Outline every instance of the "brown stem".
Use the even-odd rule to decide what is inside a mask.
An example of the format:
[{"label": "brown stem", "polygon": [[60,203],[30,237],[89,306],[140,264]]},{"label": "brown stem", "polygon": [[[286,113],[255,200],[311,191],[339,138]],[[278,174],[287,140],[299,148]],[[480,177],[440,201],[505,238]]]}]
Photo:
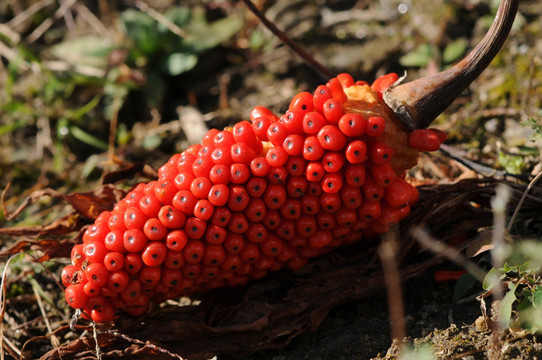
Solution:
[{"label": "brown stem", "polygon": [[390,87],[384,95],[385,102],[403,122],[408,129],[426,128],[433,122],[435,118],[445,110],[473,80],[477,78],[480,74],[491,62],[501,48],[509,33],[518,9],[519,0],[502,0],[498,9],[494,22],[483,39],[464,59],[452,67],[435,75],[410,82]]},{"label": "brown stem", "polygon": [[308,64],[325,78],[328,79],[334,77],[333,73],[321,64],[305,50],[296,43],[283,32],[277,28],[275,24],[268,19],[250,0],[242,0],[246,5],[262,22],[267,28],[285,44],[293,50]]}]

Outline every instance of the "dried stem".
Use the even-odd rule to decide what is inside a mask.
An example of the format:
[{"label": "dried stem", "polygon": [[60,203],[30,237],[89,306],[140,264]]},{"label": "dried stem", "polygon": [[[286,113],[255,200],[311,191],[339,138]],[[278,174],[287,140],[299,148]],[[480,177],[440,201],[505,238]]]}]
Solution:
[{"label": "dried stem", "polygon": [[493,23],[486,35],[478,45],[461,61],[449,69],[434,75],[403,84],[392,85],[384,95],[384,100],[409,129],[427,128],[459,95],[488,66],[499,51],[507,38],[515,18],[518,8],[519,0],[502,0]]},{"label": "dried stem", "polygon": [[271,21],[249,0],[242,0],[250,10],[252,12],[258,17],[267,28],[285,44],[293,50],[306,62],[315,70],[325,78],[328,79],[332,78],[334,76],[332,72],[326,68],[321,64],[305,50],[296,43],[284,33],[284,32],[277,28],[275,24]]},{"label": "dried stem", "polygon": [[391,335],[393,340],[401,342],[406,338],[406,331],[404,311],[402,298],[401,283],[399,271],[396,258],[397,252],[397,241],[394,240],[393,234],[387,233],[384,238],[382,244],[380,245],[378,253],[382,263],[384,277],[387,290],[387,297],[390,315],[391,325]]}]

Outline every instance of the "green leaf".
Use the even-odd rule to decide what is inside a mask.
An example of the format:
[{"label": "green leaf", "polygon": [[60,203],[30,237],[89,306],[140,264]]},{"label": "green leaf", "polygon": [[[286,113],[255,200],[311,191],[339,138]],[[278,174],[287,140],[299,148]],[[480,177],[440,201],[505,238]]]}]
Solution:
[{"label": "green leaf", "polygon": [[147,56],[153,55],[155,53],[162,47],[161,34],[157,29],[157,25],[156,21],[146,14],[140,11],[133,9],[128,9],[121,13],[120,19],[127,37],[133,41],[136,50]]},{"label": "green leaf", "polygon": [[423,44],[418,46],[415,50],[405,55],[400,58],[400,64],[406,67],[423,67],[427,66],[433,55],[433,50],[431,46],[426,44]]},{"label": "green leaf", "polygon": [[477,279],[470,274],[469,273],[465,273],[459,278],[454,287],[453,296],[453,301],[456,302],[466,293],[466,291],[473,287],[474,285],[477,281]]},{"label": "green leaf", "polygon": [[498,160],[500,164],[508,173],[513,174],[521,174],[525,166],[525,162],[523,156],[513,155],[503,153],[505,152],[500,152],[498,156]]},{"label": "green leaf", "polygon": [[189,35],[185,43],[190,46],[196,52],[200,52],[214,47],[218,45],[231,37],[241,29],[244,23],[243,18],[241,13],[237,13],[210,23],[208,23],[202,20],[200,21],[192,20],[189,26],[185,29]]},{"label": "green leaf", "polygon": [[84,143],[97,148],[100,150],[105,151],[108,149],[108,144],[76,126],[71,126],[69,130],[73,137]]},{"label": "green leaf", "polygon": [[113,50],[114,46],[107,38],[91,35],[87,36],[82,36],[67,40],[51,47],[50,51],[52,55],[72,65],[87,66],[103,69],[107,67],[109,53]]},{"label": "green leaf", "polygon": [[542,286],[537,286],[532,292],[532,300],[533,306],[537,307],[542,309]]},{"label": "green leaf", "polygon": [[510,324],[511,320],[512,312],[512,308],[513,304],[517,299],[515,292],[518,285],[518,283],[510,283],[509,286],[509,291],[505,295],[499,307],[498,318],[503,328],[508,328]]},{"label": "green leaf", "polygon": [[461,57],[465,54],[468,45],[468,41],[464,38],[460,38],[452,42],[446,46],[443,52],[442,57],[444,63],[449,64],[455,61]]},{"label": "green leaf", "polygon": [[165,66],[169,75],[175,76],[190,70],[197,64],[198,58],[196,55],[184,53],[174,53],[168,56],[166,60],[166,64]]}]

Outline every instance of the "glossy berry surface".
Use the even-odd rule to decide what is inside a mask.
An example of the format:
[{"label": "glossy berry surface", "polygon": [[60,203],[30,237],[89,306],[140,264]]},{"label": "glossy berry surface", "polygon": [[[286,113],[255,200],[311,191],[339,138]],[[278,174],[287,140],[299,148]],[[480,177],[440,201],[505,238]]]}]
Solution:
[{"label": "glossy berry surface", "polygon": [[409,214],[410,208],[418,199],[418,191],[404,179],[404,172],[415,164],[419,151],[435,151],[446,138],[445,134],[435,129],[421,129],[407,132],[382,101],[382,94],[398,77],[394,74],[385,75],[370,86],[344,73],[318,87],[313,93],[301,92],[292,99],[285,114],[278,116],[265,107],[255,107],[250,113],[250,121],[242,121],[224,130],[212,129],[203,137],[202,144],[193,145],[183,152],[172,156],[158,171],[158,180],[136,186],[111,211],[102,213],[84,232],[82,244],[75,245],[72,251],[72,264],[65,267],[60,276],[68,305],[82,310],[84,317],[97,322],[109,322],[122,312],[135,316],[145,313],[152,302],[157,303],[222,286],[238,286],[282,268],[294,270],[303,266],[312,258],[328,253],[337,247],[380,234]]}]

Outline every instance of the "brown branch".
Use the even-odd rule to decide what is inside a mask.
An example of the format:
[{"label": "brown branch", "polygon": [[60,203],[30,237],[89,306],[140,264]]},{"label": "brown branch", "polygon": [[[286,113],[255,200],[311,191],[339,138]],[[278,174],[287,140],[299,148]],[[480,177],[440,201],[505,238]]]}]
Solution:
[{"label": "brown branch", "polygon": [[258,17],[267,28],[285,44],[297,53],[304,61],[325,78],[328,79],[334,77],[334,74],[328,69],[321,64],[304,49],[297,44],[282,31],[276,27],[276,25],[271,21],[253,4],[251,0],[242,0],[250,10],[252,12]]}]

